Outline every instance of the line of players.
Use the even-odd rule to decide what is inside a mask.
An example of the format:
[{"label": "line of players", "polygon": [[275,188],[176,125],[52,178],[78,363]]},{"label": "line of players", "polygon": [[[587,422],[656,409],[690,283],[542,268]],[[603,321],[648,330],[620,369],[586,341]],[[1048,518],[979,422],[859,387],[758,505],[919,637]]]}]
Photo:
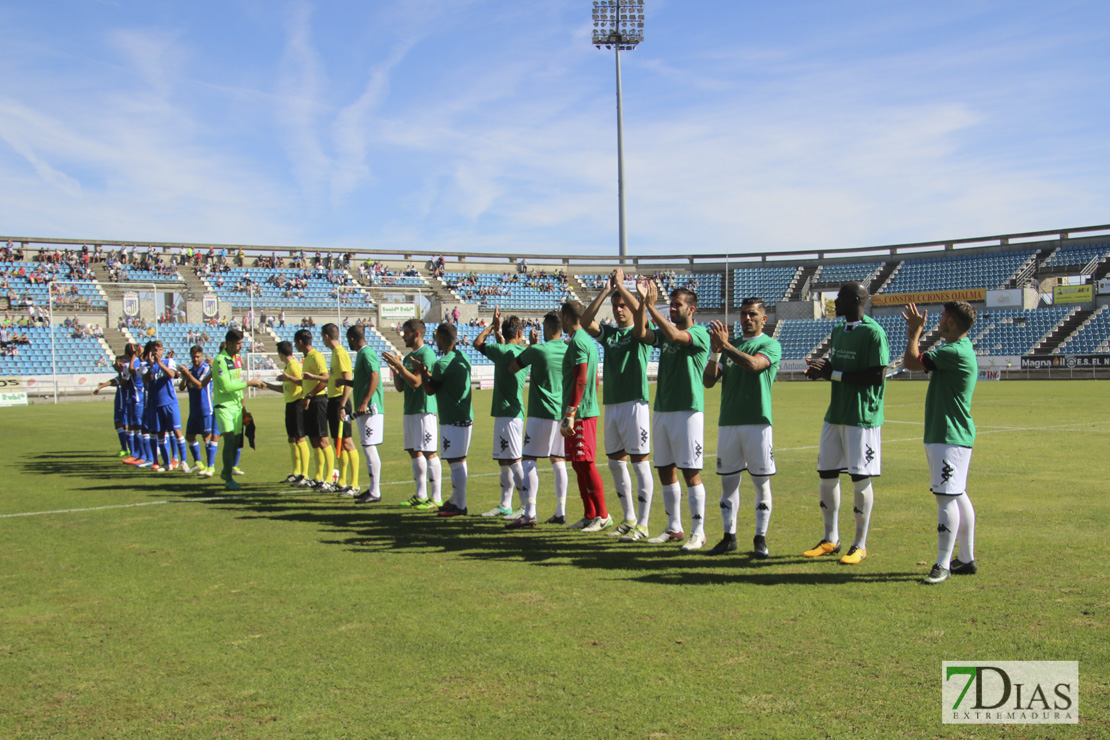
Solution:
[{"label": "line of players", "polygon": [[[124,353],[114,359],[115,377],[98,385],[93,395],[108,387],[115,387],[114,421],[121,448],[119,455],[123,463],[155,472],[179,471],[183,473],[195,472],[202,477],[212,477],[220,436],[215,422],[212,389],[212,362],[198,345],[191,348],[191,366],[180,366],[166,356],[162,342],[155,340],[141,346],[133,342],[124,346]],[[187,391],[189,399],[189,420],[183,434],[177,390]],[[238,467],[241,450],[237,448],[232,475],[244,475]],[[194,468],[188,464],[187,449],[191,452]]]},{"label": "line of players", "polygon": [[[589,533],[608,529],[623,542],[679,543],[685,552],[703,549],[706,492],[700,476],[704,457],[704,390],[722,384],[716,469],[721,481],[720,504],[724,536],[707,554],[735,552],[742,472],[748,472],[754,492],[754,557],[770,557],[766,539],[772,508],[770,479],[774,474],[771,390],[781,357],[780,343],[762,332],[767,316],[762,299],[748,298],[740,305],[742,336],[733,341],[723,323],[696,324],[697,294],[682,287],[671,292],[667,317],[657,308],[658,290],[653,281],[637,281],[631,293],[619,268],[588,307],[571,300],[544,318],[542,343],[536,331],[525,345],[520,319],[496,314],[472,345],[493,362],[493,455],[501,469],[501,501],[483,516],[505,518],[509,530],[537,527],[538,460],[546,457],[552,465],[556,510],[546,522]],[[294,469],[285,482],[354,498],[359,504],[381,501],[379,446],[384,428],[380,362],[357,325],[346,332],[355,362],[340,344],[338,326],[327,323],[320,334],[332,353],[330,368],[313,346],[309,330],[298,330],[293,343],[305,362],[298,362],[288,341],[277,346],[285,365],[272,389],[285,394],[287,431]],[[833,331],[829,359],[810,361],[806,377],[831,381],[831,397],[821,433],[818,459],[819,505],[825,527],[820,543],[802,554],[810,559],[839,553],[840,475],[850,475],[856,536],[840,563],[854,566],[867,557],[866,543],[874,497],[871,479],[880,475],[885,372],[890,358],[885,330],[864,314],[869,294],[860,283],[847,283],[838,293],[835,312],[846,320]],[[470,362],[456,347],[456,326],[444,322],[433,333],[439,357],[424,343],[424,323],[411,319],[401,328],[407,355],[382,354],[404,396],[403,444],[410,456],[416,491],[403,505],[449,517],[467,515],[467,460],[473,423]],[[974,309],[962,301],[945,305],[939,329],[946,344],[925,355],[918,348],[926,317],[908,305],[905,368],[932,372],[926,403],[925,442],[933,492],[938,502],[938,558],[925,582],[940,583],[951,573],[974,574],[974,511],[965,489],[975,430],[969,411],[978,369],[967,333],[975,319]],[[607,508],[596,456],[598,355],[594,338],[605,347],[603,405],[607,459],[623,517],[616,528]],[[652,440],[667,524],[654,538],[648,531],[654,484],[649,458]],[[566,523],[567,459],[575,473],[584,508],[581,519]],[[652,347],[661,350],[654,413],[649,415],[647,366]],[[145,372],[126,364],[131,377],[172,372],[158,353],[147,350]],[[359,459],[350,436],[353,420],[367,464],[371,487],[359,493]],[[682,524],[680,475],[686,486],[692,529],[688,537]],[[200,362],[194,353],[194,372],[182,371],[185,384],[206,387]],[[449,464],[451,496],[443,502],[440,451]],[[616,325],[600,324],[595,318],[608,298]],[[531,387],[525,423],[522,388],[530,369]],[[951,559],[957,539],[963,561]],[[520,508],[512,509],[513,490],[519,492]],[[215,452],[210,446],[208,476]]]}]

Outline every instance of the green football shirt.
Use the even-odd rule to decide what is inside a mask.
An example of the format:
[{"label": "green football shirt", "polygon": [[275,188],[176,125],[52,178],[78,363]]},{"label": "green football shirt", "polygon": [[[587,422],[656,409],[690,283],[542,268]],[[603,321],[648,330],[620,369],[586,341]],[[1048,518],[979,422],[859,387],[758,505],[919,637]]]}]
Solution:
[{"label": "green football shirt", "polygon": [[[435,396],[428,395],[423,388],[411,388],[406,382],[403,386],[404,401],[403,414],[408,415],[431,413],[437,413],[437,401]],[[424,364],[430,371],[436,363],[435,353],[429,345],[425,344],[418,349],[406,355],[403,361],[404,367],[411,372],[414,372],[412,360],[414,357]]]},{"label": "green football shirt", "polygon": [[525,345],[487,343],[482,346],[481,353],[494,363],[494,381],[491,408],[491,416],[497,418],[523,418],[523,392],[527,371],[523,369],[515,373],[510,371],[510,365],[525,349]]},{"label": "green football shirt", "polygon": [[380,380],[380,360],[375,350],[368,345],[360,349],[356,355],[353,372],[353,385],[352,402],[356,409],[368,392],[372,373],[379,373],[379,384],[368,402],[371,415],[384,413],[384,393],[383,386]]},{"label": "green football shirt", "polygon": [[687,345],[667,341],[659,330],[655,330],[655,345],[661,349],[654,412],[685,411],[704,411],[704,396],[703,373],[708,360],[710,341],[708,332],[704,326],[694,324],[687,331],[693,341]]},{"label": "green football shirt", "polygon": [[473,421],[471,390],[471,365],[464,354],[456,349],[450,351],[437,361],[431,371],[431,378],[437,387],[436,397],[438,401],[439,422],[444,425],[461,424],[465,425]]},{"label": "green football shirt", "polygon": [[[889,364],[889,348],[886,334],[882,327],[870,317],[865,316],[853,330],[847,330],[847,324],[838,324],[833,331],[829,358],[834,371],[857,372]],[[824,420],[831,424],[869,428],[881,426],[883,421],[885,381],[878,386],[863,386],[834,381],[831,385],[831,400]]]},{"label": "green football shirt", "polygon": [[528,406],[528,414],[529,418],[560,419],[562,414],[563,383],[562,366],[564,357],[568,350],[568,345],[563,340],[555,340],[529,346],[518,356],[517,361],[523,367],[530,368],[530,384]]},{"label": "green football shirt", "polygon": [[943,444],[973,447],[976,433],[971,413],[971,403],[978,376],[977,360],[971,340],[965,337],[940,347],[923,356],[923,364],[931,374],[925,402],[925,420],[924,443],[929,444]]},{"label": "green football shirt", "polygon": [[719,418],[719,426],[756,425],[772,425],[771,391],[782,355],[781,344],[775,339],[762,333],[752,338],[741,337],[734,345],[740,352],[753,356],[764,355],[771,364],[762,371],[755,373],[747,371],[735,364],[727,354],[722,355],[720,363],[722,388]]},{"label": "green football shirt", "polygon": [[571,335],[562,364],[562,408],[559,416],[570,405],[575,388],[575,369],[582,364],[587,364],[587,379],[586,386],[578,407],[577,419],[585,419],[597,417],[599,413],[597,401],[597,379],[598,357],[597,346],[593,339],[585,330],[580,328]]},{"label": "green football shirt", "polygon": [[603,365],[604,370],[603,393],[603,404],[608,405],[634,401],[648,401],[649,397],[647,371],[651,350],[650,346],[640,342],[633,336],[633,328],[602,325],[599,340],[605,350]]}]

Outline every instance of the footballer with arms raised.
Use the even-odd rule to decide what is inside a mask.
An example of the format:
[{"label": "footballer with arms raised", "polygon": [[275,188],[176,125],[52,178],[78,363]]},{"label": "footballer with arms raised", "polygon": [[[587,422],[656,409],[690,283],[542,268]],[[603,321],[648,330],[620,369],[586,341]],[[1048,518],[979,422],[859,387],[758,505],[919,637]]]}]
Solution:
[{"label": "footballer with arms raised", "polygon": [[[681,548],[687,552],[699,549],[705,545],[704,521],[705,491],[700,475],[703,464],[704,440],[704,397],[703,374],[708,360],[710,340],[707,330],[693,321],[697,306],[697,293],[687,288],[676,288],[670,293],[669,320],[654,306],[658,298],[658,288],[654,280],[638,280],[637,291],[640,304],[636,312],[634,335],[642,343],[661,348],[652,433],[655,443],[655,466],[658,470],[668,522],[662,534],[647,540],[653,543],[679,542],[685,538],[681,518],[681,487],[678,481],[678,470],[686,482],[693,530]],[[655,323],[656,329],[649,327],[649,319]]]},{"label": "footballer with arms raised", "polygon": [[[975,426],[970,412],[972,399],[978,376],[978,366],[974,348],[967,335],[976,320],[976,310],[966,301],[945,302],[938,328],[945,344],[925,354],[920,352],[920,341],[929,312],[919,313],[915,304],[908,304],[903,315],[907,323],[907,344],[903,360],[905,369],[931,373],[925,403],[924,439],[930,474],[930,487],[938,504],[938,557],[923,583],[934,584],[943,582],[950,575],[971,575],[977,572],[974,551],[975,511],[965,489],[975,436]],[[958,537],[960,560],[951,558]]]},{"label": "footballer with arms raised", "polygon": [[[647,375],[651,347],[637,340],[634,334],[634,315],[640,303],[624,285],[625,276],[622,268],[617,268],[587,309],[582,321],[584,329],[604,347],[602,401],[605,411],[604,426],[605,446],[615,490],[623,512],[623,521],[612,534],[627,542],[646,539],[653,493],[653,473],[648,459],[650,452],[650,417]],[[614,325],[598,324],[596,316],[606,298],[610,299]],[[632,497],[632,482],[628,468],[630,458],[636,477],[636,502]]]}]

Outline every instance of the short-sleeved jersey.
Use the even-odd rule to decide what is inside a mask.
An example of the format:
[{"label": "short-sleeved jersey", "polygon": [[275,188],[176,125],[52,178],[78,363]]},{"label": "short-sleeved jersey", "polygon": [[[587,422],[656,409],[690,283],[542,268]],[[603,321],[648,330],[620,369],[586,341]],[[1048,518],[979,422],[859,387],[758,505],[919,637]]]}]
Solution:
[{"label": "short-sleeved jersey", "polygon": [[[158,363],[152,361],[147,376],[148,395],[149,401],[155,408],[163,408],[177,405],[178,402],[174,385],[174,378],[168,375]],[[162,363],[170,370],[176,372],[176,365],[173,359],[164,357]]]},{"label": "short-sleeved jersey", "polygon": [[[441,424],[467,424],[473,421],[473,413],[471,399],[471,365],[464,354],[455,348],[436,361],[431,371],[431,378],[437,387],[437,391],[439,420]],[[419,392],[425,393],[422,387]]]},{"label": "short-sleeved jersey", "polygon": [[145,364],[140,358],[136,357],[131,361],[131,366],[138,371],[129,376],[133,391],[133,397],[143,400],[145,393],[144,375],[147,369]]},{"label": "short-sleeved jersey", "polygon": [[301,364],[294,356],[290,356],[288,362],[283,366],[282,373],[288,378],[295,378],[298,380],[286,380],[282,381],[283,393],[283,398],[286,403],[289,403],[303,399],[304,395],[302,368]]},{"label": "short-sleeved jersey", "polygon": [[191,384],[187,384],[189,400],[189,413],[191,417],[204,417],[212,414],[212,388],[210,383],[206,384],[205,380],[211,375],[211,366],[206,362],[202,361],[199,365],[191,366],[188,371],[192,377],[202,384],[202,388],[195,388]]},{"label": "short-sleeved jersey", "polygon": [[522,369],[514,373],[510,371],[510,365],[525,349],[525,345],[515,344],[497,344],[487,343],[482,346],[481,353],[494,363],[494,382],[490,416],[497,418],[523,418],[523,390],[528,370]]},{"label": "short-sleeved jersey", "polygon": [[722,391],[718,426],[756,425],[772,425],[772,386],[776,376],[782,352],[780,342],[762,333],[752,338],[741,337],[734,345],[742,353],[754,356],[761,355],[769,359],[770,365],[760,372],[750,372],[735,364],[727,354],[722,355],[720,363]]},{"label": "short-sleeved jersey", "polygon": [[[436,413],[438,406],[437,397],[429,395],[421,388],[412,388],[403,383],[403,390],[404,398],[403,411],[405,415]],[[431,371],[437,363],[435,353],[429,345],[425,344],[418,349],[411,351],[403,360],[403,365],[409,372],[414,372],[414,365],[412,361],[415,358]]]},{"label": "short-sleeved jersey", "polygon": [[384,392],[380,377],[380,360],[375,350],[368,345],[359,350],[354,361],[352,398],[355,408],[359,406],[369,390],[373,373],[379,373],[379,382],[369,401],[368,407],[371,414],[380,414],[384,412]]},{"label": "short-sleeved jersey", "polygon": [[658,412],[689,411],[704,412],[704,397],[703,374],[708,360],[710,341],[708,332],[704,326],[695,324],[686,330],[692,341],[687,345],[667,341],[659,330],[655,330],[655,345],[661,349],[657,388],[654,410]]},{"label": "short-sleeved jersey", "polygon": [[562,407],[560,417],[571,404],[575,388],[575,369],[582,364],[587,364],[587,378],[586,387],[579,403],[576,419],[596,418],[599,414],[597,399],[597,379],[598,357],[597,346],[593,339],[585,330],[580,328],[571,335],[563,358],[562,369]]},{"label": "short-sleeved jersey", "polygon": [[554,419],[561,418],[562,413],[563,383],[563,359],[568,349],[567,343],[559,339],[531,345],[518,355],[517,361],[523,366],[530,369],[530,385],[528,405],[528,414],[529,418]]},{"label": "short-sleeved jersey", "polygon": [[213,400],[214,406],[228,406],[233,408],[242,404],[242,393],[248,384],[241,378],[242,360],[240,355],[230,356],[225,351],[221,351],[213,361]]},{"label": "short-sleeved jersey", "polygon": [[339,397],[343,394],[345,386],[339,382],[343,377],[343,373],[353,373],[353,368],[349,354],[345,348],[337,345],[333,348],[328,376],[328,387],[327,394],[329,398]]},{"label": "short-sleeved jersey", "polygon": [[634,401],[648,402],[649,396],[647,373],[648,364],[651,354],[651,347],[638,341],[633,335],[633,328],[602,325],[599,340],[605,351],[603,363],[604,377],[602,392],[603,405],[608,405]]},{"label": "short-sleeved jersey", "polygon": [[[865,315],[856,326],[849,330],[847,324],[840,324],[833,329],[829,357],[833,371],[850,372],[860,372],[878,366],[884,367],[889,364],[889,348],[886,334],[882,326]],[[884,420],[885,382],[877,386],[864,386],[840,382],[832,382],[830,404],[824,420],[831,424],[869,428],[881,426]]]},{"label": "short-sleeved jersey", "polygon": [[925,403],[925,424],[924,443],[929,444],[941,444],[973,447],[976,433],[971,413],[971,403],[978,376],[978,364],[972,343],[966,336],[950,344],[944,345],[924,355],[922,361],[930,377]]},{"label": "short-sleeved jersey", "polygon": [[318,350],[310,349],[304,358],[302,366],[302,398],[308,398],[310,393],[317,385],[320,381],[308,378],[304,373],[308,373],[319,376],[327,376],[329,372],[325,358]]}]

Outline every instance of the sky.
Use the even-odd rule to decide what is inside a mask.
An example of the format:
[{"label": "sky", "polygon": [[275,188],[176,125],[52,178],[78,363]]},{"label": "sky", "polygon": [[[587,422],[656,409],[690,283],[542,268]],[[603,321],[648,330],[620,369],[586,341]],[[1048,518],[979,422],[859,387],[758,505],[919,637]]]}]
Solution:
[{"label": "sky", "polygon": [[[176,241],[447,252],[618,254],[615,55],[590,44],[592,0],[393,0],[308,2],[297,0],[45,0],[0,2],[0,235],[127,241]],[[621,56],[629,254],[749,253],[870,246],[1110,223],[1110,44],[1110,2],[948,0],[916,4],[859,0],[759,3],[742,0],[646,0],[645,41]]]}]

